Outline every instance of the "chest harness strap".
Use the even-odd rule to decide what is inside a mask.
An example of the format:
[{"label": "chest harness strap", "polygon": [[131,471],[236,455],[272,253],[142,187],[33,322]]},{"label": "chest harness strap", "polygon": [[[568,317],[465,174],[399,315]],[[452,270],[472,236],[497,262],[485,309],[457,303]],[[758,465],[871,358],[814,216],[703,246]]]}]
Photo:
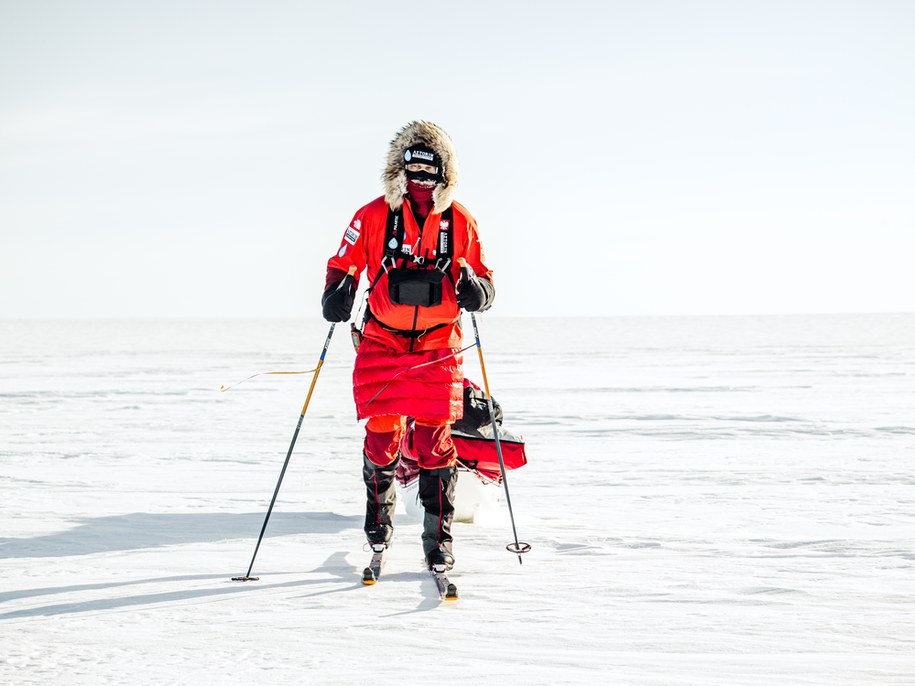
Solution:
[{"label": "chest harness strap", "polygon": [[[405,237],[405,227],[403,215],[403,204],[396,212],[389,207],[387,215],[384,249],[380,267],[369,288],[370,291],[377,284],[382,274],[397,266],[397,259],[401,260],[403,264],[415,264],[423,269],[429,260],[426,256],[405,254],[403,248]],[[441,270],[453,281],[449,268],[453,257],[453,211],[450,205],[441,216],[439,233],[436,251],[436,260],[432,268]],[[422,226],[416,245],[417,251],[422,235]]]},{"label": "chest harness strap", "polygon": [[[440,270],[454,285],[454,279],[449,269],[453,259],[454,241],[454,232],[453,211],[450,205],[441,216],[435,254],[435,263],[430,267],[425,266],[432,260],[426,256],[406,254],[403,250],[405,238],[405,229],[403,213],[403,205],[396,211],[388,208],[384,241],[384,249],[380,267],[366,293],[366,298],[371,290],[376,286],[382,275],[396,268],[399,259],[402,265],[415,264],[418,271]],[[428,328],[403,330],[387,326],[374,315],[366,304],[363,325],[371,319],[387,331],[412,339],[417,339],[428,333],[450,325],[450,322],[438,324]],[[361,332],[353,323],[351,327],[355,346],[358,348],[357,336],[361,341]],[[418,250],[422,235],[421,225],[415,248]]]}]

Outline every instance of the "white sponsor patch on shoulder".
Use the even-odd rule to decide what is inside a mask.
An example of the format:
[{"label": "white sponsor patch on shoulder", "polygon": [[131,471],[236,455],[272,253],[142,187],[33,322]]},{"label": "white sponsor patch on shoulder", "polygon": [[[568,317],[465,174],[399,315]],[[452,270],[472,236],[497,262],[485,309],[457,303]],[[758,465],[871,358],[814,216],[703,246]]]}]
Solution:
[{"label": "white sponsor patch on shoulder", "polygon": [[354,245],[360,234],[358,230],[352,226],[351,226],[346,229],[344,236],[344,240],[349,244]]},{"label": "white sponsor patch on shoulder", "polygon": [[347,249],[347,245],[345,244],[343,245],[342,245],[337,255],[341,258],[345,256]]}]

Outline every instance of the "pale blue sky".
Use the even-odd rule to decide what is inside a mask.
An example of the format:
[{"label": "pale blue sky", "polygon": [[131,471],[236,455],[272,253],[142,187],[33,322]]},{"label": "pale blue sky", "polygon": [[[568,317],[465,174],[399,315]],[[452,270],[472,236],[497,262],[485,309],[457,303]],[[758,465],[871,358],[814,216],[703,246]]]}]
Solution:
[{"label": "pale blue sky", "polygon": [[0,317],[235,316],[318,316],[324,268],[354,210],[382,193],[379,176],[390,135],[411,119],[435,120],[453,136],[461,160],[462,180],[456,195],[477,217],[499,292],[493,316],[882,311],[915,311],[915,2],[425,2],[153,2],[1,0],[0,22]]}]

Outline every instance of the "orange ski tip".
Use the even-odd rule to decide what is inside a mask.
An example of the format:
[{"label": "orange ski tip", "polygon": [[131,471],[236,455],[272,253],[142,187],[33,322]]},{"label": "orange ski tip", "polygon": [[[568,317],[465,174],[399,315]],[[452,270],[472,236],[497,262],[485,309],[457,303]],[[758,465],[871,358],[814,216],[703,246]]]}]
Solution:
[{"label": "orange ski tip", "polygon": [[363,579],[362,583],[364,584],[362,585],[373,585],[377,582],[374,580],[367,580]]}]

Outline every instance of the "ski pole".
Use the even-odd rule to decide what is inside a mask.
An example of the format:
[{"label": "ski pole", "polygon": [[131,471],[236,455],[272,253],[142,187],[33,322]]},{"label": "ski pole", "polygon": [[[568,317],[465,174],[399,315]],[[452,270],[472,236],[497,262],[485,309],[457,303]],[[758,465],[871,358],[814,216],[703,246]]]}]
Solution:
[{"label": "ski pole", "polygon": [[[502,480],[504,487],[515,542],[506,546],[507,550],[518,555],[519,564],[523,564],[521,554],[531,551],[531,544],[519,542],[510,496],[505,465],[499,435],[499,429],[496,419],[486,371],[485,365],[475,313],[470,312],[484,384],[485,395],[491,420]],[[457,258],[461,268],[462,279],[470,279],[469,268],[464,258]]]},{"label": "ski pole", "polygon": [[[270,517],[273,509],[286,471],[305,415],[331,340],[336,324],[332,323],[329,330],[302,409],[281,471],[256,544],[249,568],[244,576],[232,577],[232,581],[257,581],[260,577],[250,577],[251,572]],[[338,286],[338,290],[348,285],[348,281],[352,280],[356,267],[351,267],[348,274]]]}]

